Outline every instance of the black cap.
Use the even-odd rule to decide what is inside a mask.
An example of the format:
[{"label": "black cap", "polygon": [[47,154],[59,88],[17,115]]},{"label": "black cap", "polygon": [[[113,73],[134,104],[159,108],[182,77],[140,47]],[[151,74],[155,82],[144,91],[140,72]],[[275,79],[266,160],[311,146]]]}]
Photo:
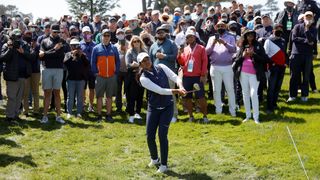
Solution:
[{"label": "black cap", "polygon": [[58,24],[54,24],[52,25],[51,26],[51,31],[54,32],[60,32],[60,25]]}]

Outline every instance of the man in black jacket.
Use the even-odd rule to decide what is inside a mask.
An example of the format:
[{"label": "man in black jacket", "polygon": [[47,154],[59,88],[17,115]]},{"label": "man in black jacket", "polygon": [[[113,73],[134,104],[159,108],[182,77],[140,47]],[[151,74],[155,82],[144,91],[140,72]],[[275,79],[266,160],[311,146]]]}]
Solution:
[{"label": "man in black jacket", "polygon": [[313,25],[313,14],[311,11],[307,11],[304,15],[304,23],[298,24],[293,28],[292,33],[292,50],[290,58],[290,71],[291,75],[290,80],[290,85],[289,89],[290,93],[289,99],[286,101],[289,102],[296,100],[297,95],[299,79],[301,77],[301,73],[303,74],[303,78],[301,86],[301,100],[306,103],[309,92],[308,90],[310,73],[312,68],[313,53],[314,49],[314,44],[317,42],[316,37],[316,29]]},{"label": "man in black jacket", "polygon": [[39,56],[42,61],[44,61],[44,69],[42,72],[42,84],[44,91],[44,108],[43,117],[40,123],[47,123],[48,119],[47,114],[50,102],[52,92],[53,90],[54,95],[56,111],[57,112],[56,121],[59,123],[63,124],[66,122],[60,117],[61,111],[61,106],[60,89],[62,85],[63,75],[63,71],[64,49],[64,44],[65,44],[64,40],[59,37],[60,30],[60,26],[57,24],[53,24],[51,27],[51,31],[50,36],[44,39],[41,43]]},{"label": "man in black jacket", "polygon": [[10,38],[8,42],[2,46],[2,52],[0,57],[0,61],[4,63],[4,78],[6,81],[8,102],[6,108],[6,120],[10,122],[14,120],[20,120],[19,117],[20,111],[20,107],[22,100],[24,88],[25,78],[30,77],[31,73],[31,65],[30,61],[32,60],[32,56],[30,54],[30,46],[26,42],[22,40],[21,35],[21,31],[18,29],[14,29],[10,34]]}]

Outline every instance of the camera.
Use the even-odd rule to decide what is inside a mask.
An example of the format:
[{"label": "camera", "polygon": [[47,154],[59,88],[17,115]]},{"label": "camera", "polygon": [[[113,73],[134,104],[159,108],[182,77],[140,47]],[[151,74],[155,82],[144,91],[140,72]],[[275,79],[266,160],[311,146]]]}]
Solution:
[{"label": "camera", "polygon": [[19,49],[21,45],[21,44],[20,40],[14,40],[13,43],[13,48]]}]

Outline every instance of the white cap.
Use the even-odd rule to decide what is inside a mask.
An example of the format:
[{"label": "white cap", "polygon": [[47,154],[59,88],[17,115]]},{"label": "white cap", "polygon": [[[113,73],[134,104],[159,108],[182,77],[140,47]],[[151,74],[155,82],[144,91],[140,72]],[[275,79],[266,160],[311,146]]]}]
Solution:
[{"label": "white cap", "polygon": [[180,7],[176,7],[174,10],[174,12],[180,12],[181,14],[181,8]]},{"label": "white cap", "polygon": [[137,62],[140,63],[142,62],[144,58],[149,57],[149,55],[145,52],[141,52],[143,53],[139,53],[137,57]]},{"label": "white cap", "polygon": [[89,26],[84,26],[82,29],[82,33],[87,32],[91,32],[91,30]]},{"label": "white cap", "polygon": [[160,14],[160,11],[158,10],[153,10],[151,14],[152,15]]},{"label": "white cap", "polygon": [[196,32],[192,30],[187,30],[185,34],[185,37],[187,37],[191,35],[195,36],[196,38]]},{"label": "white cap", "polygon": [[79,45],[80,43],[78,39],[76,38],[75,38],[70,41],[70,45]]}]

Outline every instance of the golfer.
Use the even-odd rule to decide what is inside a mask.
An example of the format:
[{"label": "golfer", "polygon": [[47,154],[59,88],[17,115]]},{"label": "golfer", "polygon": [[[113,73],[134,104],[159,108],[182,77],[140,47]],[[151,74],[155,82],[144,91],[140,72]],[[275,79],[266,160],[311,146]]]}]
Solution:
[{"label": "golfer", "polygon": [[[149,58],[149,54],[142,52],[137,56],[137,60],[141,69],[138,78],[140,81],[141,85],[149,91],[147,114],[147,141],[151,157],[151,162],[149,163],[149,167],[155,166],[159,166],[157,172],[162,173],[166,172],[168,169],[167,165],[168,153],[168,141],[167,136],[170,123],[173,116],[174,111],[173,104],[173,94],[185,95],[187,91],[183,88],[182,81],[179,77],[166,66],[162,64],[153,65]],[[158,157],[157,146],[155,141],[155,137],[157,129],[159,129],[158,132],[160,144],[161,162]],[[178,85],[179,89],[170,89],[169,83],[168,81],[169,79],[173,81]]]}]

